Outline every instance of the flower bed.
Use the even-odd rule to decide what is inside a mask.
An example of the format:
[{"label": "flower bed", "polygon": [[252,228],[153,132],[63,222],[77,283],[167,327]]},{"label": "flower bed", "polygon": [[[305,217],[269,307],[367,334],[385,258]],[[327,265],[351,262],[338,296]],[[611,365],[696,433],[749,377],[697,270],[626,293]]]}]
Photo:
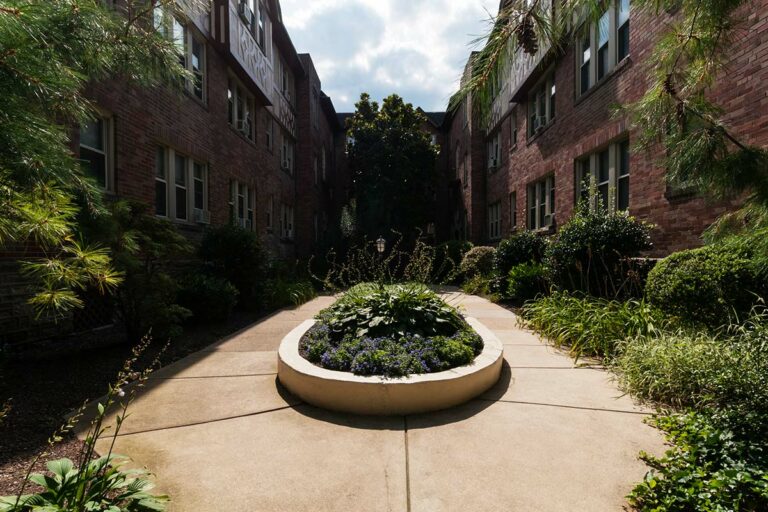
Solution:
[{"label": "flower bed", "polygon": [[413,374],[434,373],[469,364],[483,351],[483,340],[467,323],[456,310],[423,285],[410,284],[400,285],[386,285],[362,284],[351,289],[336,303],[318,314],[317,323],[302,338],[299,345],[299,353],[309,361],[322,368],[368,376],[404,377]]}]

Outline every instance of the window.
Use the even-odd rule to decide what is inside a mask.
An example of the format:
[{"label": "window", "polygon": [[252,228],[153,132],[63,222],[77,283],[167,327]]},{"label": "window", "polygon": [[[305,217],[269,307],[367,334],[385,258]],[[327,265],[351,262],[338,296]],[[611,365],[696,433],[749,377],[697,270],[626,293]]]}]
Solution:
[{"label": "window", "polygon": [[236,181],[231,181],[231,200],[230,204],[231,210],[231,217],[234,224],[251,231],[255,228],[254,217],[255,189],[242,182]]},{"label": "window", "polygon": [[80,143],[79,152],[81,165],[85,173],[95,179],[98,184],[103,189],[111,192],[114,188],[112,119],[108,117],[102,117],[89,122],[83,125],[80,130]]},{"label": "window", "polygon": [[293,207],[288,205],[282,204],[281,207],[281,235],[283,239],[292,240],[294,235],[293,230],[294,215]]},{"label": "window", "polygon": [[314,179],[314,183],[316,186],[319,185],[319,161],[317,156],[314,156],[313,161]]},{"label": "window", "polygon": [[594,187],[596,194],[595,203],[589,206],[593,208],[597,206],[611,210],[626,210],[629,206],[629,142],[625,141],[613,144],[602,150],[591,154],[581,159],[576,162],[575,196],[577,201],[589,200],[591,187]]},{"label": "window", "polygon": [[249,140],[255,141],[255,101],[252,95],[250,95],[242,84],[233,77],[230,77],[228,83],[228,119],[231,126]]},{"label": "window", "polygon": [[168,217],[168,191],[167,178],[166,155],[165,149],[161,147],[158,147],[156,153],[156,166],[155,189],[155,205],[156,215],[164,217]]},{"label": "window", "polygon": [[489,240],[496,240],[501,238],[501,202],[499,201],[488,206],[488,236]]},{"label": "window", "polygon": [[178,52],[180,64],[193,74],[193,80],[187,80],[184,85],[187,90],[201,101],[205,101],[205,44],[204,39],[200,38],[190,28],[175,17],[170,9],[165,6],[157,6],[153,12],[154,25],[157,31],[164,37],[174,42]]},{"label": "window", "polygon": [[528,185],[527,190],[528,218],[528,225],[529,229],[544,229],[553,225],[555,199],[554,182],[554,176],[549,176],[545,178]]},{"label": "window", "polygon": [[274,67],[276,71],[275,74],[276,80],[280,91],[289,103],[293,104],[293,102],[295,95],[294,79],[286,61],[275,52],[275,62]]},{"label": "window", "polygon": [[208,173],[207,166],[170,148],[158,147],[156,151],[155,194],[155,211],[156,215],[182,221],[186,221],[207,224],[209,220],[208,197]]},{"label": "window", "polygon": [[554,73],[550,72],[542,78],[538,84],[533,88],[529,95],[529,112],[528,137],[532,136],[547,126],[554,120],[555,114],[555,110],[556,86],[554,78]]},{"label": "window", "polygon": [[259,2],[259,7],[257,33],[257,42],[262,50],[266,55],[266,16],[265,7],[263,2]]},{"label": "window", "polygon": [[577,90],[577,96],[585,93],[613,70],[615,66],[629,55],[630,45],[629,19],[630,15],[630,0],[613,0],[602,14],[596,23],[585,26],[578,32],[577,45],[577,62],[579,69],[579,73],[576,86]]},{"label": "window", "polygon": [[516,192],[509,193],[510,226],[510,232],[517,228],[517,209]]},{"label": "window", "polygon": [[294,143],[286,131],[282,135],[281,158],[281,168],[293,176],[294,166]]},{"label": "window", "polygon": [[487,168],[489,173],[495,172],[499,167],[501,163],[501,130],[497,130],[492,136],[487,145],[487,153],[488,157]]}]

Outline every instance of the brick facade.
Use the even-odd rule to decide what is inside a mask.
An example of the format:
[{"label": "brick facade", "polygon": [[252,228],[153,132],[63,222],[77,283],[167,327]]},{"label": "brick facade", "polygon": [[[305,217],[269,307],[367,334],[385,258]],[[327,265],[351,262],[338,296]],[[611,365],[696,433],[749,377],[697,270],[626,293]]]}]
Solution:
[{"label": "brick facade", "polygon": [[[516,218],[518,227],[526,227],[528,185],[548,175],[554,175],[555,198],[554,225],[562,225],[572,214],[576,200],[575,183],[575,165],[578,160],[615,142],[634,138],[623,118],[612,114],[614,105],[630,103],[641,97],[647,85],[647,63],[655,41],[664,24],[656,18],[631,10],[630,55],[616,64],[613,69],[581,97],[576,95],[577,61],[574,45],[569,45],[560,55],[545,55],[524,80],[521,89],[513,95],[488,127],[474,117],[466,127],[464,107],[457,109],[450,121],[451,169],[459,169],[454,190],[459,190],[460,202],[454,202],[453,215],[467,210],[468,233],[466,237],[475,243],[490,243],[488,229],[488,205],[501,202],[501,232],[504,237],[511,231],[510,194],[516,198]],[[668,189],[657,154],[637,153],[630,154],[629,213],[657,225],[653,231],[654,255],[664,255],[674,251],[699,245],[701,232],[720,215],[737,205],[735,201],[714,203],[692,194],[673,194]],[[728,113],[724,121],[733,132],[750,144],[768,147],[768,69],[765,65],[768,52],[768,1],[756,0],[756,9],[750,10],[742,24],[738,42],[729,53],[728,74],[719,79],[714,98]],[[529,137],[528,96],[534,83],[551,69],[554,73],[556,115],[550,125]],[[485,143],[497,130],[501,131],[501,161],[496,172],[489,173],[486,166],[487,151]],[[461,175],[461,162],[455,162],[455,145],[472,148],[468,156],[471,177],[465,181]],[[516,141],[511,140],[513,120],[517,128]]]}]

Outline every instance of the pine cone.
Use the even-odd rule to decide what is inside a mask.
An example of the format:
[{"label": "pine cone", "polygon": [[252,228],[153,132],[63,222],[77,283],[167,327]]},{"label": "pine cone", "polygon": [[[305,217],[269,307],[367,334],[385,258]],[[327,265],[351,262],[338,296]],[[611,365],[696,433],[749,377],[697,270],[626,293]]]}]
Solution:
[{"label": "pine cone", "polygon": [[518,48],[522,48],[524,52],[531,55],[535,55],[538,51],[539,47],[538,39],[534,29],[534,24],[531,15],[527,13],[516,28],[515,31],[517,39]]}]

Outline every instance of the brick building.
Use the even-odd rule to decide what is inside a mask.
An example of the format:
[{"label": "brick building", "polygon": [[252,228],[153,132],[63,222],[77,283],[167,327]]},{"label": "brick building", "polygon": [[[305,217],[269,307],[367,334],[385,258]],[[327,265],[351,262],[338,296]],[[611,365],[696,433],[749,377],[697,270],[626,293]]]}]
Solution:
[{"label": "brick building", "polygon": [[[518,227],[550,232],[570,217],[590,177],[594,179],[605,203],[656,224],[652,235],[657,256],[698,245],[702,231],[734,203],[710,203],[679,184],[668,184],[656,155],[629,151],[633,136],[623,118],[612,115],[612,107],[638,100],[645,91],[648,78],[647,62],[654,43],[664,25],[659,19],[631,9],[630,0],[612,0],[599,24],[578,28],[568,44],[560,53],[543,46],[536,56],[521,56],[500,83],[490,115],[483,119],[472,113],[470,98],[447,119],[449,164],[447,169],[452,185],[443,202],[450,205],[452,217],[451,238],[465,238],[477,243],[494,243]],[[756,0],[756,8],[746,13],[736,45],[730,50],[728,75],[720,77],[714,97],[726,110],[725,122],[736,135],[751,145],[768,146],[768,19],[768,1]]]}]

